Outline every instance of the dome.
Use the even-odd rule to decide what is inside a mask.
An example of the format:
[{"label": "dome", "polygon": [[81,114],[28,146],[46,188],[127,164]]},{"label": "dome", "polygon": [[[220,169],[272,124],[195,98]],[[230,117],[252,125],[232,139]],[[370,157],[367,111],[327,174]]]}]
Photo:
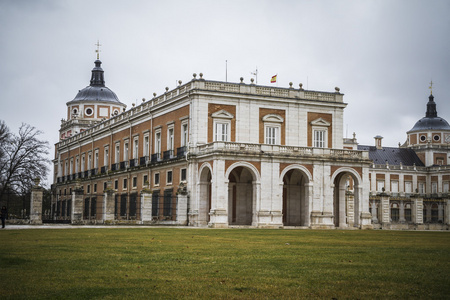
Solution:
[{"label": "dome", "polygon": [[446,120],[442,118],[438,117],[423,117],[423,118],[416,122],[416,123],[413,128],[409,131],[407,132],[430,130],[449,130],[450,132],[450,126]]},{"label": "dome", "polygon": [[103,86],[104,87],[94,86],[87,86],[87,87],[79,91],[75,98],[71,101],[69,102],[87,101],[91,101],[110,102],[121,103],[115,93],[107,87]]},{"label": "dome", "polygon": [[92,74],[89,86],[79,91],[73,100],[68,102],[67,104],[71,104],[74,102],[102,102],[115,103],[123,105],[119,100],[116,94],[112,90],[105,86],[104,76],[104,72],[101,66],[101,61],[97,59],[95,62],[95,66],[92,70]]},{"label": "dome", "polygon": [[439,130],[450,130],[450,126],[446,120],[442,118],[437,116],[436,104],[434,101],[434,97],[431,93],[427,106],[426,116],[417,121],[413,128],[406,133],[418,131]]}]

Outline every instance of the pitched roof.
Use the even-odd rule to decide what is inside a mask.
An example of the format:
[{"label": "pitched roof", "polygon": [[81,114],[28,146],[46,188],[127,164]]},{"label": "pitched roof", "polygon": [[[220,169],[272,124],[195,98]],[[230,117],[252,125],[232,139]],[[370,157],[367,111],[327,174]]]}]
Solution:
[{"label": "pitched roof", "polygon": [[390,165],[399,165],[401,164],[407,166],[411,166],[415,164],[417,166],[424,166],[423,162],[419,158],[415,152],[411,149],[405,148],[383,147],[382,149],[378,149],[374,146],[357,145],[359,150],[369,151],[369,157],[373,162],[375,164],[386,164],[386,162]]}]

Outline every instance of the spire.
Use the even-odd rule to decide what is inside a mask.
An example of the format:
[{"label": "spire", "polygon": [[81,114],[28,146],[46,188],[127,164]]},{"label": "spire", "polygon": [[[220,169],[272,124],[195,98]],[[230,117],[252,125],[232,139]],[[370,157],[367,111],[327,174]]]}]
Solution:
[{"label": "spire", "polygon": [[437,117],[436,103],[434,101],[434,97],[432,94],[432,87],[433,83],[431,80],[430,85],[430,93],[429,100],[427,104],[427,106],[426,117],[431,118]]},{"label": "spire", "polygon": [[104,87],[105,85],[104,76],[104,72],[102,68],[101,67],[101,61],[97,59],[95,62],[95,66],[92,70],[92,74],[90,82],[90,86],[97,86]]}]

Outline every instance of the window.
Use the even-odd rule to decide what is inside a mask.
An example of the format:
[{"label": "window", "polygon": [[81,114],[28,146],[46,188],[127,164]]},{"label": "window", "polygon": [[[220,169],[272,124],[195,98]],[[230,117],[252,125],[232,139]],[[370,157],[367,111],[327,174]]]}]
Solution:
[{"label": "window", "polygon": [[99,159],[99,155],[98,150],[95,150],[95,154],[94,167],[95,169],[98,168]]},{"label": "window", "polygon": [[149,156],[149,138],[148,133],[145,137],[144,135],[144,148],[143,152],[144,150],[143,156]]},{"label": "window", "polygon": [[444,182],[443,185],[443,193],[448,193],[449,191],[449,182]]},{"label": "window", "polygon": [[105,147],[104,152],[104,166],[108,166],[109,164],[109,148],[107,147]]},{"label": "window", "polygon": [[89,153],[88,156],[88,169],[91,169],[92,167],[92,153]]},{"label": "window", "polygon": [[423,142],[425,142],[427,138],[425,135],[421,135],[420,137],[420,141]]},{"label": "window", "polygon": [[405,205],[405,209],[404,211],[405,215],[405,219],[407,222],[411,222],[412,221],[412,217],[411,204],[410,205],[409,203]]},{"label": "window", "polygon": [[84,172],[85,170],[85,154],[83,154],[81,160],[81,172]]},{"label": "window", "polygon": [[68,174],[73,174],[73,159],[71,159],[70,162],[70,173]]},{"label": "window", "polygon": [[123,179],[123,189],[126,190],[127,188],[127,179],[125,179],[127,178]]},{"label": "window", "polygon": [[160,181],[160,175],[159,173],[155,173],[154,176],[154,185],[159,185]]},{"label": "window", "polygon": [[155,133],[155,153],[159,154],[160,152],[161,154],[161,132],[160,130],[156,132]]},{"label": "window", "polygon": [[215,141],[228,141],[228,123],[221,123],[217,122],[215,125]]},{"label": "window", "polygon": [[230,141],[230,135],[231,121],[234,117],[233,115],[224,110],[220,110],[220,111],[214,113],[210,116],[213,118],[213,140],[216,141]]},{"label": "window", "polygon": [[96,193],[97,191],[97,184],[94,184],[93,192]]},{"label": "window", "polygon": [[128,141],[125,141],[124,144],[124,155],[123,159],[124,161],[128,161],[129,157],[129,145]]},{"label": "window", "polygon": [[87,193],[90,193],[90,185],[87,185]]},{"label": "window", "polygon": [[181,174],[180,175],[181,181],[186,181],[187,176],[187,172],[186,168],[182,168],[181,170]]},{"label": "window", "polygon": [[66,159],[65,164],[64,174],[65,176],[69,174],[68,166],[68,162]]},{"label": "window", "polygon": [[171,125],[173,126],[168,128],[167,137],[167,150],[173,150],[174,148],[174,130],[173,125]]},{"label": "window", "polygon": [[432,189],[432,193],[435,194],[437,194],[438,190],[437,192],[437,186],[438,188],[437,182],[432,182],[431,185]]},{"label": "window", "polygon": [[182,134],[181,135],[181,145],[182,147],[187,145],[188,141],[188,125],[187,123],[183,123],[181,129]]},{"label": "window", "polygon": [[274,144],[279,144],[279,127],[267,126],[266,125],[265,136],[265,143],[267,144],[276,145]]},{"label": "window", "polygon": [[133,188],[137,188],[137,177],[133,177],[132,182],[132,186]]},{"label": "window", "polygon": [[104,182],[103,187],[104,192],[106,189],[107,191],[107,182]]},{"label": "window", "polygon": [[134,138],[133,147],[133,159],[137,159],[138,157],[138,137],[136,137]]},{"label": "window", "polygon": [[148,175],[144,175],[143,178],[143,186],[147,186],[148,184]]},{"label": "window", "polygon": [[408,181],[406,181],[405,184],[405,193],[408,194],[412,193],[412,182]]},{"label": "window", "polygon": [[399,207],[397,203],[393,203],[391,207],[391,220],[394,222],[398,222],[399,220]]},{"label": "window", "polygon": [[172,184],[172,171],[167,171],[167,175],[166,178],[167,184]]},{"label": "window", "polygon": [[382,192],[384,188],[384,183],[386,182],[382,181],[378,180],[380,181],[377,181],[377,190],[378,192]]},{"label": "window", "polygon": [[399,193],[398,192],[398,181],[391,181],[391,192],[395,194]]},{"label": "window", "polygon": [[79,158],[77,155],[76,159],[75,168],[75,173],[78,173],[79,171]]},{"label": "window", "polygon": [[120,162],[120,143],[116,143],[115,148],[115,162],[116,164]]},{"label": "window", "polygon": [[419,194],[425,194],[425,184],[423,182],[419,182],[418,186],[418,190]]},{"label": "window", "polygon": [[118,190],[118,180],[115,180],[114,185],[114,189],[117,190]]},{"label": "window", "polygon": [[325,148],[326,146],[326,135],[327,131],[325,130],[314,130],[314,144],[313,142],[314,147],[321,148]]}]

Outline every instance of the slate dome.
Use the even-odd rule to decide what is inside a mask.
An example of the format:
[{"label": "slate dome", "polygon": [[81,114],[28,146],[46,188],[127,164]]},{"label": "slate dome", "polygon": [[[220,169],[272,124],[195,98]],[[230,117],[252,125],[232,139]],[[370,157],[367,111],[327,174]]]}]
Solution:
[{"label": "slate dome", "polygon": [[73,100],[72,100],[67,103],[80,102],[91,102],[93,101],[98,102],[102,102],[115,103],[122,104],[115,93],[112,90],[105,86],[104,76],[104,72],[101,66],[101,61],[97,59],[95,62],[95,66],[92,70],[92,74],[90,82],[90,85],[79,91]]},{"label": "slate dome", "polygon": [[427,109],[426,116],[422,118],[418,121],[416,123],[412,129],[408,131],[408,133],[417,131],[432,130],[450,130],[450,125],[446,120],[442,118],[437,116],[436,104],[434,101],[434,97],[432,94],[429,96],[429,100],[427,104]]}]

